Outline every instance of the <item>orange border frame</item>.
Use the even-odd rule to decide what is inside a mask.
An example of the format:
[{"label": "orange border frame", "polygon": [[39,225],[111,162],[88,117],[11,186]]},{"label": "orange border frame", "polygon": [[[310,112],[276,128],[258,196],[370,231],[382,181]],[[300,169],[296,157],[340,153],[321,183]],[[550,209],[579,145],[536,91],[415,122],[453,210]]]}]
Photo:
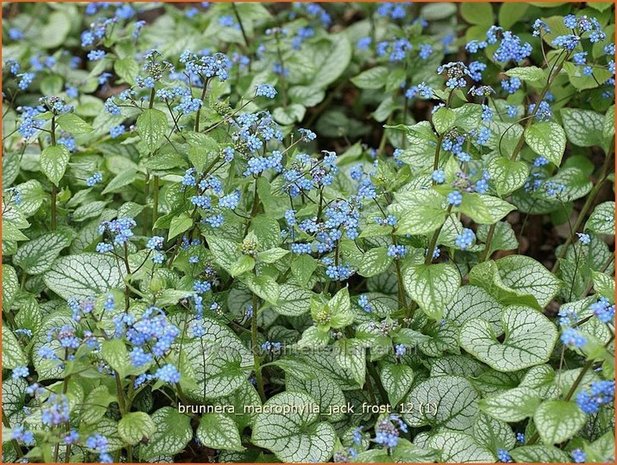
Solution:
[{"label": "orange border frame", "polygon": [[[77,0],[58,0],[54,1],[30,0],[15,0],[11,2],[0,0],[0,5],[4,6],[4,3],[93,3],[91,2],[84,2]],[[193,1],[171,0],[161,0],[150,2],[147,0],[110,0],[111,3],[200,3]],[[490,2],[485,0],[449,0],[449,3],[530,3],[516,0],[503,0]],[[272,0],[268,1],[252,0],[242,0],[235,3],[292,3],[292,0]],[[386,3],[381,1],[361,0],[356,0],[353,2],[343,2],[331,0],[321,0],[316,3]],[[2,187],[2,167],[0,164],[0,203],[1,205],[3,192]],[[2,276],[2,257],[0,254],[0,298],[3,292],[1,282]],[[420,0],[413,3],[443,3],[439,0]],[[0,458],[2,453],[2,434],[5,426],[0,426]],[[603,2],[600,0],[592,0],[585,3],[612,3],[617,5],[617,0],[612,0],[612,2]],[[548,0],[543,3],[580,3],[570,1],[562,2],[558,0]],[[214,0],[210,3],[232,3],[232,0]],[[0,29],[3,25],[3,9],[0,7]],[[173,462],[176,463],[193,463],[199,465],[206,465],[208,462]],[[405,0],[394,0],[390,3],[405,3]],[[2,234],[2,221],[0,217],[0,239]],[[136,465],[142,462],[134,463],[122,462],[126,465]],[[614,43],[617,43],[617,28],[614,37]],[[0,124],[0,137],[1,139],[3,129],[2,124]],[[614,411],[615,422],[617,425],[617,411]],[[0,335],[0,354],[2,350],[2,339]],[[265,465],[275,465],[275,463],[271,463],[259,462]],[[64,463],[50,462],[56,465],[64,465]],[[617,457],[617,440],[614,452]],[[615,126],[617,129],[617,115],[615,115]],[[307,0],[299,0],[300,3],[308,3]],[[2,393],[0,390],[0,406],[2,401]],[[2,51],[0,47],[0,62],[2,59]],[[613,253],[617,259],[617,248]],[[2,373],[0,370],[0,384],[2,381]],[[614,279],[617,272],[617,266],[614,272]],[[2,78],[0,75],[0,87],[2,84]],[[614,356],[617,365],[617,353]],[[617,217],[617,206],[614,213]],[[2,102],[2,97],[0,94],[0,105]],[[0,329],[2,326],[2,321],[0,318]],[[617,143],[617,134],[615,134],[615,140]],[[614,166],[617,167],[617,158]],[[438,465],[447,465],[445,462]],[[239,465],[249,465],[243,464],[239,463]],[[385,463],[381,464],[377,465],[386,465]],[[617,301],[617,291],[616,296]]]}]

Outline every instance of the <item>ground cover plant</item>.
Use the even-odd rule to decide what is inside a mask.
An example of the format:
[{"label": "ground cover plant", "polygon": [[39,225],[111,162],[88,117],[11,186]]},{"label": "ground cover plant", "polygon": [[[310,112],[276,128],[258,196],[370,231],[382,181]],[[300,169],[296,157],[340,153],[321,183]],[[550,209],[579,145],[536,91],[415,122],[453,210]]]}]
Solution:
[{"label": "ground cover plant", "polygon": [[184,3],[3,4],[2,335],[3,462],[330,462],[613,462],[614,443],[614,9],[610,3],[531,3],[522,4]]}]

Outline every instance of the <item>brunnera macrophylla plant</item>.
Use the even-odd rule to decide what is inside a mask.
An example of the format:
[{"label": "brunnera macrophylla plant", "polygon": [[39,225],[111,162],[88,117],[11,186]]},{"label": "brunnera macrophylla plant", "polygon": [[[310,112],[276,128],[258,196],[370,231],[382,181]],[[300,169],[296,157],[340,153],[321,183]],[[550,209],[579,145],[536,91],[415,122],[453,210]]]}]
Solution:
[{"label": "brunnera macrophylla plant", "polygon": [[611,4],[404,4],[317,4],[199,3],[182,5],[110,3],[68,4],[4,4],[3,55],[2,394],[4,462],[275,462],[606,462],[614,460],[614,201],[614,10]]}]

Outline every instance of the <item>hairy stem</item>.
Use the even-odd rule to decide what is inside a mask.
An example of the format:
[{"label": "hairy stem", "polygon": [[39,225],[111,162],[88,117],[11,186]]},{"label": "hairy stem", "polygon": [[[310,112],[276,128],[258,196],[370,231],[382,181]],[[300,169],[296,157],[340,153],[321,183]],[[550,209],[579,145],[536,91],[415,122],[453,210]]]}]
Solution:
[{"label": "hairy stem", "polygon": [[251,336],[254,366],[257,388],[259,394],[262,402],[266,401],[263,378],[261,371],[260,361],[260,357],[258,353],[258,328],[257,323],[258,303],[259,303],[257,295],[253,293],[253,313],[251,321]]}]

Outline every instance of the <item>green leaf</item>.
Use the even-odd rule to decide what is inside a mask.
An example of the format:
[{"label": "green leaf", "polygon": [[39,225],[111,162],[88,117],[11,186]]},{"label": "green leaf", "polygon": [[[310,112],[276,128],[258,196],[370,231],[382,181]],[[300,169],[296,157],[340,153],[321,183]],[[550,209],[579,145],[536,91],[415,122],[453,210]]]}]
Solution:
[{"label": "green leaf", "polygon": [[71,29],[71,24],[70,17],[65,12],[59,11],[55,11],[50,14],[47,22],[41,29],[38,43],[41,48],[52,49],[61,46],[65,41],[67,36]]},{"label": "green leaf", "polygon": [[293,103],[284,108],[280,106],[273,111],[272,115],[277,122],[283,125],[290,125],[296,122],[301,122],[306,112],[306,107],[297,103]]},{"label": "green leaf", "polygon": [[57,117],[57,124],[65,131],[77,135],[90,133],[93,129],[92,126],[74,113],[66,113]]},{"label": "green leaf", "polygon": [[397,126],[398,129],[403,129],[406,133],[406,137],[408,142],[407,147],[401,154],[399,158],[402,162],[418,168],[424,167],[425,168],[432,167],[434,159],[434,154],[437,143],[437,138],[429,121],[423,121],[411,126]]},{"label": "green leaf", "polygon": [[285,256],[289,254],[288,250],[277,247],[275,247],[262,252],[257,253],[257,259],[264,263],[274,263],[276,262]]},{"label": "green leaf", "polygon": [[604,115],[593,111],[570,108],[563,108],[561,111],[565,132],[569,141],[578,146],[585,147],[602,146],[605,140],[603,131],[604,125]]},{"label": "green leaf", "polygon": [[62,145],[52,145],[45,148],[41,154],[40,159],[40,164],[41,170],[53,184],[58,185],[66,170],[70,158],[70,154],[67,148]]},{"label": "green leaf", "polygon": [[[410,392],[403,404],[404,407],[408,402],[409,406],[403,416],[411,427],[418,427],[429,425],[436,429],[441,427],[457,431],[464,431],[470,428],[473,424],[478,411],[478,395],[473,387],[465,378],[458,376],[439,376],[430,378],[414,387]],[[418,408],[418,405],[424,405],[423,409]],[[412,403],[417,408],[411,408]]]},{"label": "green leaf", "polygon": [[118,76],[129,84],[134,86],[136,78],[139,73],[139,66],[135,59],[131,57],[126,57],[116,60],[114,63],[114,70]]},{"label": "green leaf", "polygon": [[113,369],[123,378],[133,370],[133,366],[130,360],[128,350],[123,340],[118,339],[109,340],[103,341],[101,348],[101,355],[108,364]]},{"label": "green leaf", "polygon": [[320,58],[323,57],[322,66],[319,67],[311,86],[321,88],[325,88],[339,78],[346,70],[352,58],[353,53],[351,44],[345,33],[338,33],[336,34],[329,34],[328,39],[332,45],[328,53],[320,53]]},{"label": "green leaf", "polygon": [[236,277],[242,275],[242,274],[252,270],[255,266],[255,260],[253,257],[246,255],[241,255],[238,259],[236,263],[231,267],[230,271],[231,277]]},{"label": "green leaf", "polygon": [[524,307],[510,306],[505,309],[502,319],[502,325],[505,337],[502,343],[497,340],[498,335],[487,321],[480,319],[473,319],[468,321],[461,327],[460,336],[460,344],[463,349],[494,369],[501,372],[511,372],[546,363],[549,359],[558,336],[556,326],[542,314],[535,310]]},{"label": "green leaf", "polygon": [[84,403],[89,407],[83,410],[81,418],[82,421],[87,424],[97,424],[107,411],[109,404],[116,400],[116,396],[111,395],[107,387],[105,386],[98,386],[91,391],[86,397]]},{"label": "green leaf", "polygon": [[249,274],[244,277],[245,282],[249,289],[261,298],[265,300],[272,305],[276,305],[278,301],[280,293],[280,287],[274,278],[268,275],[262,275],[256,276],[253,274]]},{"label": "green leaf", "polygon": [[336,293],[333,298],[329,301],[327,305],[330,315],[330,326],[337,329],[342,328],[352,323],[354,318],[351,308],[351,303],[349,295],[349,291],[347,286]]},{"label": "green leaf", "polygon": [[194,323],[204,335],[184,343],[182,347],[181,372],[184,376],[185,369],[187,377],[195,381],[186,387],[182,377],[180,383],[184,391],[192,398],[205,402],[209,399],[214,399],[230,395],[244,383],[253,364],[253,355],[244,345],[232,330],[215,320],[204,316],[204,318]]},{"label": "green leaf", "polygon": [[242,445],[240,436],[237,425],[232,418],[227,415],[218,413],[207,413],[202,416],[195,435],[204,446],[212,449],[225,450],[241,451],[245,449]]},{"label": "green leaf", "polygon": [[523,67],[518,67],[512,68],[506,71],[505,74],[510,77],[516,77],[526,82],[533,83],[542,84],[545,79],[545,73],[542,69],[535,66],[527,66]]},{"label": "green leaf", "polygon": [[542,399],[537,391],[529,387],[520,387],[496,393],[482,400],[478,404],[482,411],[496,419],[508,422],[517,422],[532,416],[535,412]]},{"label": "green leaf", "polygon": [[53,262],[64,248],[68,247],[71,241],[67,235],[59,233],[48,233],[28,242],[19,248],[13,259],[13,263],[21,268],[25,273],[35,275],[45,272],[52,266]]},{"label": "green leaf", "polygon": [[15,270],[11,265],[2,264],[2,307],[4,311],[10,310],[13,301],[19,289],[19,279]]},{"label": "green leaf", "polygon": [[312,257],[308,255],[301,255],[292,257],[291,270],[292,274],[298,284],[302,286],[306,286],[311,278],[318,265],[316,260]]},{"label": "green leaf", "polygon": [[113,256],[90,253],[85,254],[73,255],[58,258],[53,264],[51,269],[45,273],[44,278],[45,284],[53,291],[65,299],[72,297],[83,298],[97,296],[115,288],[121,287],[123,281],[122,272]]},{"label": "green leaf", "polygon": [[287,371],[286,384],[286,390],[296,392],[304,392],[313,398],[318,401],[322,415],[326,419],[331,422],[345,420],[345,414],[341,411],[341,407],[346,405],[347,402],[342,390],[336,382],[322,372],[316,369],[311,369],[312,373],[308,376],[305,375],[297,377]]},{"label": "green leaf", "polygon": [[527,179],[529,172],[529,167],[524,161],[513,161],[506,157],[493,157],[488,164],[488,170],[491,177],[491,181],[499,195],[504,196],[513,192],[523,186]]},{"label": "green leaf", "polygon": [[562,400],[548,400],[541,404],[536,411],[534,417],[534,423],[542,440],[546,444],[554,444],[561,443],[571,438],[583,427],[587,420],[587,416],[582,411],[575,402]]},{"label": "green leaf", "polygon": [[464,20],[470,24],[487,26],[487,28],[493,24],[493,10],[491,4],[487,3],[461,3],[460,13]]},{"label": "green leaf", "polygon": [[504,3],[500,5],[498,17],[499,23],[504,29],[508,30],[518,21],[524,16],[529,6],[524,3]]},{"label": "green leaf", "polygon": [[546,158],[551,162],[557,166],[561,165],[561,160],[565,150],[566,142],[566,135],[562,127],[556,123],[552,122],[538,122],[533,124],[525,130],[525,141],[535,153]]},{"label": "green leaf", "polygon": [[144,412],[130,412],[123,417],[118,423],[118,431],[119,435],[125,443],[132,445],[138,444],[140,441],[148,442],[157,430],[157,426],[149,415]]},{"label": "green leaf", "polygon": [[615,208],[615,201],[607,201],[597,205],[587,221],[585,225],[585,229],[598,234],[614,235],[615,231],[615,220],[614,216]]},{"label": "green leaf", "polygon": [[184,212],[174,217],[171,220],[170,226],[168,234],[168,240],[169,240],[185,232],[190,229],[193,225],[193,220],[188,213]]},{"label": "green leaf", "polygon": [[472,436],[460,432],[448,431],[442,431],[430,437],[427,443],[427,447],[440,451],[440,463],[480,463],[484,462],[495,463],[495,457],[486,447],[480,446]]},{"label": "green leaf", "polygon": [[[334,428],[326,422],[319,422],[319,414],[313,410],[319,407],[317,402],[308,394],[295,392],[284,392],[274,396],[267,401],[265,407],[273,413],[260,413],[255,422],[252,433],[252,441],[255,445],[272,451],[278,459],[284,462],[327,462],[332,455],[336,436]],[[288,413],[283,413],[284,409],[292,410]]]},{"label": "green leaf", "polygon": [[163,142],[168,126],[167,117],[162,111],[155,109],[145,109],[137,119],[136,124],[136,128],[146,146],[150,152],[154,152]]},{"label": "green leaf", "polygon": [[493,224],[505,217],[510,212],[516,208],[509,203],[496,197],[474,193],[464,193],[461,205],[456,208],[479,224]]},{"label": "green leaf", "polygon": [[254,233],[257,238],[258,243],[262,249],[270,249],[276,247],[280,242],[280,228],[277,220],[265,214],[260,214],[253,218],[250,231]]},{"label": "green leaf", "polygon": [[568,454],[557,448],[552,446],[531,445],[516,448],[511,451],[511,455],[516,462],[543,463],[566,463],[572,459]]},{"label": "green leaf", "polygon": [[503,421],[498,420],[487,415],[481,413],[477,416],[473,429],[473,436],[477,443],[486,447],[490,450],[504,449],[508,450],[513,448],[516,443],[516,438],[510,426]]},{"label": "green leaf", "polygon": [[393,258],[388,256],[386,247],[378,247],[369,250],[363,254],[361,260],[358,265],[358,274],[365,277],[375,276],[384,272],[389,268],[393,261]]},{"label": "green leaf", "polygon": [[436,130],[438,134],[444,134],[451,129],[455,125],[456,119],[456,114],[453,110],[443,107],[435,112],[432,116],[432,120]]},{"label": "green leaf", "polygon": [[483,289],[479,287],[471,285],[466,285],[459,288],[454,298],[447,302],[444,315],[445,318],[458,326],[473,318],[480,318],[491,323],[495,328],[499,327],[504,307],[498,303],[496,299]]},{"label": "green leaf", "polygon": [[2,327],[2,367],[5,369],[13,369],[19,366],[28,366],[28,361],[17,339],[5,323]]},{"label": "green leaf", "polygon": [[356,339],[341,339],[335,343],[335,360],[342,368],[350,373],[353,380],[359,385],[364,385],[366,373],[366,350],[363,342]]},{"label": "green leaf", "polygon": [[206,237],[208,246],[213,255],[216,262],[227,271],[230,272],[232,268],[241,256],[239,244],[218,236],[207,235]]},{"label": "green leaf", "polygon": [[433,190],[416,190],[412,191],[395,194],[395,203],[389,207],[390,212],[399,218],[396,234],[401,235],[411,234],[414,235],[424,235],[432,232],[442,226],[445,220],[446,214],[445,208],[443,208],[444,198],[439,194]]},{"label": "green leaf", "polygon": [[190,417],[180,413],[175,408],[169,407],[163,407],[155,412],[151,418],[156,427],[156,431],[152,435],[148,443],[140,447],[140,458],[147,459],[163,456],[172,456],[183,451],[186,446],[192,438],[193,434],[190,424]]},{"label": "green leaf", "polygon": [[414,379],[414,373],[412,368],[406,365],[400,364],[385,364],[381,370],[380,376],[383,387],[386,389],[389,401],[392,406],[397,406],[405,396],[411,387]]},{"label": "green leaf", "polygon": [[310,310],[311,300],[313,294],[311,291],[299,286],[285,283],[285,284],[280,285],[280,296],[277,304],[273,306],[274,311],[282,315],[291,316],[298,316],[308,312]]},{"label": "green leaf", "polygon": [[474,266],[469,275],[469,283],[482,287],[504,304],[522,304],[540,309],[545,307],[557,293],[562,283],[541,264],[529,257],[517,255],[511,255],[495,261],[488,261]]},{"label": "green leaf", "polygon": [[604,118],[603,135],[605,139],[610,139],[614,137],[615,133],[615,127],[614,123],[615,119],[615,105],[611,105],[607,111]]},{"label": "green leaf", "polygon": [[408,266],[403,272],[403,281],[405,288],[410,296],[417,302],[422,309],[429,317],[437,320],[441,319],[445,306],[455,295],[460,286],[461,280],[459,272],[452,264],[439,263],[441,264],[425,264]]},{"label": "green leaf", "polygon": [[104,195],[108,193],[118,192],[124,189],[129,185],[133,183],[137,178],[137,174],[136,170],[129,169],[121,172],[112,179],[105,187],[102,193]]}]

